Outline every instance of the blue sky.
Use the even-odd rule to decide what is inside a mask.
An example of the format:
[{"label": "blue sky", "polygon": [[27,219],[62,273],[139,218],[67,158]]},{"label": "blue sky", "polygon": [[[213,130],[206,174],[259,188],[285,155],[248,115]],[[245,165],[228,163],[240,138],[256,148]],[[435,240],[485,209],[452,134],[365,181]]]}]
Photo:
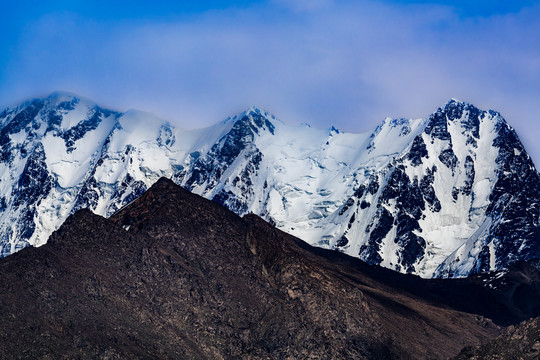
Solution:
[{"label": "blue sky", "polygon": [[7,106],[30,97],[45,95],[55,90],[71,91],[118,110],[137,108],[152,112],[184,128],[200,127],[214,123],[251,105],[261,106],[291,125],[305,121],[317,127],[335,126],[347,131],[369,131],[386,117],[425,117],[452,97],[467,101],[480,107],[498,109],[516,129],[535,160],[540,162],[540,123],[538,107],[540,98],[540,1],[504,1],[304,0],[212,1],[75,1],[3,1],[0,20],[0,106]]}]

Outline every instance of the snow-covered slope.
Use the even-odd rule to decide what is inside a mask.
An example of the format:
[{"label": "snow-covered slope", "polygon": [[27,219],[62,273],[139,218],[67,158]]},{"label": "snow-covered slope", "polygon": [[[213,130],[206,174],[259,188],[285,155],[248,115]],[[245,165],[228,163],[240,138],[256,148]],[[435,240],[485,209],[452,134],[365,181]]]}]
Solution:
[{"label": "snow-covered slope", "polygon": [[426,120],[387,119],[370,134],[343,133],[333,128],[322,130],[303,125],[295,127],[285,125],[266,112],[253,108],[206,129],[183,131],[147,113],[132,110],[123,114],[103,109],[89,101],[70,94],[56,93],[45,99],[32,100],[0,114],[0,252],[3,257],[29,245],[39,246],[75,210],[86,207],[101,215],[110,215],[137,197],[160,177],[165,176],[194,192],[221,203],[241,215],[252,212],[312,244],[337,250],[403,272],[415,273],[425,277],[449,277],[502,268],[512,261],[539,256],[539,175],[516,135],[498,113],[480,111],[471,105],[452,100]]}]

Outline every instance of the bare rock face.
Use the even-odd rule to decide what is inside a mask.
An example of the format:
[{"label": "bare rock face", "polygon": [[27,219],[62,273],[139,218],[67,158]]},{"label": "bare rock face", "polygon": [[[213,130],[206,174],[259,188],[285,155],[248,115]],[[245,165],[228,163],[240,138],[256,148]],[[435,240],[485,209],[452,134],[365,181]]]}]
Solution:
[{"label": "bare rock face", "polygon": [[108,219],[82,209],[70,217],[43,247],[26,249],[0,261],[0,359],[55,359],[59,358],[104,359],[250,359],[390,359],[446,358],[456,355],[464,346],[481,344],[496,336],[500,330],[488,317],[500,324],[513,322],[538,310],[533,307],[540,302],[538,290],[531,281],[538,278],[538,273],[530,269],[526,277],[531,283],[516,279],[528,293],[520,311],[510,299],[509,290],[494,283],[509,278],[509,272],[455,280],[426,280],[370,265],[338,252],[311,247],[302,241],[276,229],[255,215],[241,218],[220,205],[188,192],[167,179],[161,179],[138,199]]},{"label": "bare rock face", "polygon": [[491,359],[495,360],[502,359],[540,359],[540,319],[539,317],[524,322],[516,326],[509,326],[502,335],[496,339],[478,347],[468,347],[462,350],[455,360],[475,359]]}]

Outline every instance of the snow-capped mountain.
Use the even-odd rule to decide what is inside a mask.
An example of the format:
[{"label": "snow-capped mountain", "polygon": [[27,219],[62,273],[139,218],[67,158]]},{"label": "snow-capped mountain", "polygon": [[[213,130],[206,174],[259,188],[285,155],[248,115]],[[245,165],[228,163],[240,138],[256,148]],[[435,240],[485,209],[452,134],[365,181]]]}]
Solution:
[{"label": "snow-capped mountain", "polygon": [[266,112],[253,108],[206,129],[186,131],[178,129],[150,114],[137,111],[119,113],[101,108],[90,101],[65,93],[55,93],[47,98],[33,100],[0,113],[0,252],[4,257],[28,245],[40,246],[68,215],[81,208],[88,208],[100,215],[110,215],[140,195],[163,175],[192,191],[218,202],[239,214],[256,213],[280,228],[314,245],[334,249],[395,270],[419,274],[424,277],[452,277],[501,268],[519,259],[540,257],[539,204],[540,176],[514,131],[497,112],[480,110],[469,104],[453,100],[425,120],[387,119],[371,133],[357,134],[343,133],[335,129],[315,129],[308,126],[288,126]]}]

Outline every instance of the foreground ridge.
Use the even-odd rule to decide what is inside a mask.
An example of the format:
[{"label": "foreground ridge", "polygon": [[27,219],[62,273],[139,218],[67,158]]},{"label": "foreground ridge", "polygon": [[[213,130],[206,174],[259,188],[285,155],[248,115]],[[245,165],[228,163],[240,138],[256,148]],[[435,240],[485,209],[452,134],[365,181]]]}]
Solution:
[{"label": "foreground ridge", "polygon": [[[85,209],[72,214],[43,247],[26,249],[0,261],[0,319],[1,358],[44,358],[48,357],[119,358],[311,358],[360,359],[387,358],[399,359],[444,358],[456,355],[465,345],[477,345],[497,335],[500,329],[484,316],[491,316],[499,323],[514,323],[534,314],[528,313],[539,302],[538,271],[525,265],[516,271],[455,280],[427,280],[373,266],[338,252],[312,247],[302,241],[276,229],[254,214],[241,218],[220,205],[188,192],[164,177],[136,200],[108,219],[96,215]],[[529,280],[511,284],[508,288],[524,290],[518,302],[512,303],[513,294],[505,293],[503,283],[515,282],[520,273]]]}]

